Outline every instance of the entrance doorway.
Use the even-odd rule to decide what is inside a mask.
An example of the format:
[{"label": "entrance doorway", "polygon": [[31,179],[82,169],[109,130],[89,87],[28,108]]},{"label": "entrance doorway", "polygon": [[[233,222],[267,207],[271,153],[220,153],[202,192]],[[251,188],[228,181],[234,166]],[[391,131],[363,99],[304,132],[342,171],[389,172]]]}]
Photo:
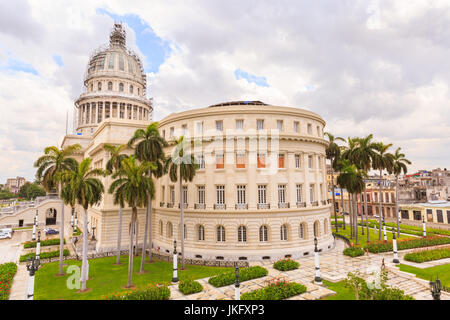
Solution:
[{"label": "entrance doorway", "polygon": [[57,212],[56,209],[53,208],[49,208],[46,212],[46,225],[55,225],[56,223]]}]

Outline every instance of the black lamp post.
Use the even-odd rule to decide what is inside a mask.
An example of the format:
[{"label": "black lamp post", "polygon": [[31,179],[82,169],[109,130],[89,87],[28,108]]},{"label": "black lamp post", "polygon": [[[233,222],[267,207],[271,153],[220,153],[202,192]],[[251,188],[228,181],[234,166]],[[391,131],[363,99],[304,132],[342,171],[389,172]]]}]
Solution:
[{"label": "black lamp post", "polygon": [[314,237],[314,241],[315,249],[314,248],[315,256],[315,274],[314,283],[321,285],[322,283],[322,281],[320,271],[319,255],[319,251],[317,246],[318,242],[316,237]]},{"label": "black lamp post", "polygon": [[176,240],[174,240],[174,244],[173,259],[173,277],[172,282],[175,283],[179,281],[177,274],[177,258],[176,243],[177,245]]},{"label": "black lamp post", "polygon": [[436,281],[430,281],[430,288],[432,296],[434,300],[440,300],[441,292],[441,281],[437,278],[436,277]]},{"label": "black lamp post", "polygon": [[33,300],[34,292],[34,281],[35,273],[38,269],[40,265],[40,259],[36,259],[35,257],[31,258],[27,259],[26,267],[29,272],[28,289],[26,299],[29,300]]},{"label": "black lamp post", "polygon": [[393,250],[394,256],[393,263],[397,263],[396,264],[400,263],[399,259],[398,258],[397,245],[396,234],[394,228],[392,228],[393,238]]},{"label": "black lamp post", "polygon": [[239,274],[239,268],[236,264],[235,271],[235,300],[240,300],[240,291]]}]

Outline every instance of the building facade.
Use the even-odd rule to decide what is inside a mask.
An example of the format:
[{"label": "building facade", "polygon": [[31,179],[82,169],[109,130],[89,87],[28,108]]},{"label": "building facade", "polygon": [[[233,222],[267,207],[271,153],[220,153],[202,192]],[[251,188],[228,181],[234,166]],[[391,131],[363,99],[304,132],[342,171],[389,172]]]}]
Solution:
[{"label": "building facade", "polygon": [[17,177],[15,178],[11,178],[7,179],[7,181],[5,185],[5,188],[9,190],[11,192],[17,194],[22,186],[26,183],[26,179],[23,177]]}]

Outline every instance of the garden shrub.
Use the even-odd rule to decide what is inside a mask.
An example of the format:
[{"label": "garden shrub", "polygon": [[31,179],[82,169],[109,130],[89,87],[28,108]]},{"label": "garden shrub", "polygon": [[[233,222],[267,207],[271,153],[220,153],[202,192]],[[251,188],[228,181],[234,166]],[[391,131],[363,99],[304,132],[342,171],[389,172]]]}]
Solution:
[{"label": "garden shrub", "polygon": [[291,259],[285,259],[275,262],[273,265],[274,268],[280,271],[285,271],[294,270],[299,268],[299,264],[298,262]]},{"label": "garden shrub", "polygon": [[178,288],[184,295],[187,295],[197,293],[202,291],[203,290],[203,286],[197,281],[191,280],[186,280],[184,281],[180,281]]},{"label": "garden shrub", "polygon": [[[54,245],[58,245],[60,244],[60,240],[59,238],[57,239],[53,239],[45,240],[41,241],[41,247]],[[28,241],[24,243],[24,248],[34,248],[37,246],[37,242],[35,241]],[[64,240],[64,245],[66,242],[64,238]]]},{"label": "garden shrub", "polygon": [[[450,237],[430,236],[414,239],[397,239],[397,246],[398,250],[403,250],[417,248],[433,246],[445,244],[450,244]],[[373,253],[388,252],[393,250],[392,240],[388,242],[379,242],[367,244],[364,248],[369,250],[369,252]]]},{"label": "garden shrub", "polygon": [[170,290],[167,285],[163,284],[164,285],[154,284],[150,284],[144,287],[134,288],[124,291],[113,294],[101,297],[105,300],[168,300],[170,297]]},{"label": "garden shrub", "polygon": [[[268,274],[268,270],[260,266],[252,266],[254,267],[242,268],[239,271],[239,281],[241,282],[249,280],[266,276]],[[215,287],[220,287],[229,285],[235,283],[235,275],[234,271],[228,271],[213,277],[209,278],[208,282]]]},{"label": "garden shrub", "polygon": [[420,263],[428,261],[438,260],[448,258],[450,257],[450,247],[445,247],[447,248],[416,251],[411,253],[407,253],[404,257],[404,260],[414,262]]},{"label": "garden shrub", "polygon": [[364,251],[362,248],[355,246],[351,247],[349,247],[345,249],[344,248],[343,254],[348,256],[353,257],[363,256],[365,252]]},{"label": "garden shrub", "polygon": [[14,263],[6,263],[0,265],[0,300],[8,300],[11,288],[11,285],[14,277],[17,271],[17,265]]},{"label": "garden shrub", "polygon": [[[60,251],[58,249],[57,251],[45,252],[41,252],[40,254],[40,258],[41,260],[50,258],[59,257],[59,255]],[[26,262],[28,258],[33,258],[37,255],[34,253],[28,253],[30,254],[21,255],[19,261],[22,262]],[[63,254],[63,256],[67,256],[70,255],[70,251],[68,249],[64,249]]]},{"label": "garden shrub", "polygon": [[256,290],[242,294],[241,296],[241,300],[281,300],[297,295],[307,292],[307,288],[303,285],[293,282],[279,281],[279,280],[261,289]]}]

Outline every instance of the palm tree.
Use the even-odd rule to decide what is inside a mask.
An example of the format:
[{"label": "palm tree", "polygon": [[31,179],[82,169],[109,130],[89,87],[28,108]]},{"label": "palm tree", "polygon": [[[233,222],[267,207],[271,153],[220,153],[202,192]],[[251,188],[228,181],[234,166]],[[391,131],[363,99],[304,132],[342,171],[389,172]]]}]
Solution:
[{"label": "palm tree", "polygon": [[407,159],[405,158],[405,154],[404,154],[400,152],[401,148],[397,148],[393,156],[393,162],[392,171],[395,176],[396,180],[396,193],[395,198],[396,206],[396,210],[397,232],[397,237],[400,237],[399,228],[399,222],[398,201],[398,176],[403,173],[404,174],[408,173],[407,172],[407,165],[411,165],[411,162]]},{"label": "palm tree", "polygon": [[128,287],[132,286],[133,252],[133,236],[135,232],[137,217],[137,207],[144,207],[148,205],[149,194],[154,195],[154,183],[152,179],[148,174],[148,170],[154,170],[155,166],[153,163],[145,162],[138,164],[134,156],[131,155],[122,161],[120,169],[115,172],[112,176],[114,180],[110,186],[109,190],[114,196],[114,201],[124,206],[124,202],[127,202],[132,209],[130,228],[129,255],[128,274]]},{"label": "palm tree", "polygon": [[34,165],[37,169],[36,176],[36,180],[40,181],[47,192],[51,192],[57,188],[58,190],[58,194],[61,200],[60,231],[60,245],[59,268],[59,275],[63,275],[63,263],[64,241],[64,201],[62,198],[62,191],[63,185],[59,178],[60,178],[61,173],[67,170],[75,170],[77,167],[77,163],[75,159],[70,157],[82,148],[80,144],[74,144],[61,149],[55,146],[51,146],[44,149],[44,154],[35,161]]},{"label": "palm tree", "polygon": [[184,269],[184,240],[185,236],[184,219],[184,207],[183,184],[183,180],[186,182],[191,182],[195,176],[198,165],[194,156],[190,151],[191,144],[182,135],[179,139],[174,141],[173,143],[175,147],[170,157],[166,161],[166,168],[168,168],[169,176],[171,181],[175,182],[179,181],[180,203],[180,217],[181,239],[182,269]]},{"label": "palm tree", "polygon": [[[164,138],[161,137],[158,128],[158,122],[153,122],[144,129],[138,129],[128,143],[128,147],[133,147],[136,143],[135,150],[135,156],[140,161],[153,162],[156,166],[155,170],[149,170],[148,174],[150,177],[154,176],[159,179],[165,172],[165,167],[164,163],[165,161],[164,148],[168,145]],[[147,206],[145,227],[143,248],[142,249],[142,257],[141,261],[140,272],[144,273],[144,268],[147,240],[147,234],[149,231],[149,263],[152,259],[152,194],[149,193],[148,205]]]},{"label": "palm tree", "polygon": [[381,240],[382,214],[382,170],[386,170],[390,173],[392,172],[393,164],[393,155],[387,152],[392,145],[391,143],[386,145],[381,142],[375,144],[375,148],[376,154],[373,160],[372,165],[373,169],[378,169],[380,175],[379,186],[380,190],[379,207],[379,240]]},{"label": "palm tree", "polygon": [[[356,165],[355,158],[354,154],[358,145],[358,143],[357,138],[352,138],[348,137],[347,140],[347,146],[343,146],[342,151],[342,158],[348,161],[347,165],[351,165],[352,164]],[[354,200],[353,196],[350,195],[350,191],[348,189],[347,191],[349,194],[349,208],[350,213],[349,218],[350,216],[351,237],[352,237],[354,230],[354,206],[353,202]],[[357,218],[357,213],[356,216]]]},{"label": "palm tree", "polygon": [[[122,152],[128,146],[124,145],[112,146],[114,145],[105,144],[104,147],[105,151],[109,152],[109,159],[106,164],[106,168],[108,175],[112,175],[114,172],[118,171],[121,167],[122,160],[124,160],[128,156],[120,152]],[[121,247],[122,227],[123,207],[122,205],[123,201],[118,201],[113,204],[119,204],[119,221],[118,232],[117,247],[117,251],[116,264],[120,264]]]},{"label": "palm tree", "polygon": [[[374,135],[370,134],[363,138],[357,138],[358,145],[354,153],[354,159],[358,167],[368,173],[372,167],[372,162],[376,155],[375,151],[376,145],[372,140],[373,136]],[[369,226],[368,220],[367,199],[366,186],[364,183],[364,209],[366,217],[367,238],[367,242],[370,243]],[[362,227],[364,224],[362,222]],[[364,231],[364,227],[362,230]]]},{"label": "palm tree", "polygon": [[83,246],[82,269],[82,291],[86,291],[86,283],[88,275],[87,272],[87,257],[88,243],[87,232],[88,218],[87,211],[89,207],[100,202],[104,192],[104,187],[101,181],[95,176],[104,176],[105,172],[101,169],[90,169],[91,163],[91,159],[88,157],[83,160],[74,170],[67,170],[61,173],[61,181],[62,181],[68,184],[67,190],[70,190],[71,196],[77,203],[83,207],[84,211]]},{"label": "palm tree", "polygon": [[333,208],[335,220],[335,224],[336,232],[338,232],[337,214],[335,196],[335,195],[334,172],[338,165],[338,161],[340,157],[340,147],[334,142],[340,140],[345,141],[342,137],[335,137],[331,133],[325,132],[324,134],[328,137],[329,143],[328,147],[326,149],[326,158],[330,160],[331,174],[332,191],[333,203]]}]

